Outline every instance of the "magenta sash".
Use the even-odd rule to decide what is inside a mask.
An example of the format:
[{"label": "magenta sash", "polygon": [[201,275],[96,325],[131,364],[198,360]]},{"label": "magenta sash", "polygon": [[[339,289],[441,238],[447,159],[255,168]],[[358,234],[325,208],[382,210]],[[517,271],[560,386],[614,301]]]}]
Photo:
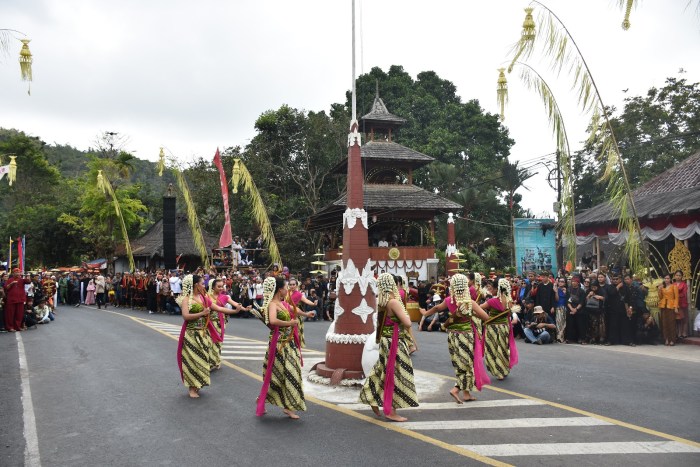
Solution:
[{"label": "magenta sash", "polygon": [[[294,341],[299,351],[300,359],[300,364],[303,368],[303,360],[301,342],[298,325],[292,328],[293,337]],[[290,313],[290,317],[297,320],[296,305],[293,306],[283,300],[282,304]],[[301,293],[295,292],[296,295],[298,293],[298,299],[301,300]],[[295,295],[292,295],[292,300],[294,300]],[[298,301],[294,303],[298,303]]]},{"label": "magenta sash", "polygon": [[475,383],[477,390],[481,391],[483,385],[492,383],[485,369],[483,359],[483,349],[484,343],[473,322],[472,324],[472,329],[474,337],[474,348],[473,353],[474,359],[473,363]]},{"label": "magenta sash", "polygon": [[[224,313],[220,312],[219,311],[218,317],[219,315],[219,320],[221,328],[221,336],[223,342],[225,331],[225,317]],[[217,304],[223,308],[227,304],[229,296],[225,294],[221,294],[217,299]]]},{"label": "magenta sash", "polygon": [[221,334],[218,333],[212,321],[208,320],[207,328],[214,343],[221,343],[223,340],[223,329]]},{"label": "magenta sash", "polygon": [[514,336],[513,328],[511,319],[509,319],[509,348],[510,352],[509,367],[511,369],[516,365],[517,365],[519,360],[519,356],[515,341]]},{"label": "magenta sash", "polygon": [[393,409],[393,396],[395,385],[395,365],[398,351],[399,333],[399,325],[391,321],[393,328],[392,340],[389,353],[387,360],[385,382],[384,386],[383,409],[385,415],[390,415]]},{"label": "magenta sash", "polygon": [[186,332],[187,321],[183,321],[183,323],[179,337],[178,341],[177,356],[177,360],[181,378],[184,384],[184,377],[182,367],[182,350],[184,343],[184,336]]},{"label": "magenta sash", "polygon": [[274,364],[276,357],[277,344],[279,336],[279,327],[275,325],[273,335],[270,340],[268,348],[268,358],[267,367],[264,378],[262,387],[257,401],[256,414],[258,416],[262,416],[265,411],[265,406],[266,398],[268,393]]}]

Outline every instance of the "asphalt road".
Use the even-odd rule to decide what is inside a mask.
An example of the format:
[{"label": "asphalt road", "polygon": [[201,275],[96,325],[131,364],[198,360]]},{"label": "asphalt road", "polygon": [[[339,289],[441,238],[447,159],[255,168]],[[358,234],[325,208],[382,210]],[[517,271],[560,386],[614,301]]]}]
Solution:
[{"label": "asphalt road", "polygon": [[[264,417],[254,417],[254,401],[260,389],[259,378],[267,333],[257,319],[231,319],[224,348],[225,366],[212,376],[212,386],[202,390],[202,398],[191,401],[179,378],[176,362],[176,340],[182,318],[109,308],[109,313],[85,306],[60,308],[56,322],[20,334],[0,334],[0,414],[0,466],[39,465],[46,466],[229,465],[288,463],[306,465],[375,465],[388,462],[409,465],[476,465],[484,463],[522,465],[659,465],[700,465],[700,393],[698,386],[700,346],[626,348],[565,345],[536,346],[519,343],[520,363],[507,379],[482,390],[476,403],[455,406],[447,394],[453,373],[443,333],[416,333],[420,348],[414,356],[422,408],[403,412],[410,419],[406,425],[377,421],[365,407],[355,405],[357,390],[320,388],[305,381],[308,409],[299,421],[291,421],[273,406]],[[306,368],[323,357],[326,322],[306,322],[307,350],[304,354]],[[19,367],[23,346],[28,370]],[[34,426],[38,440],[38,451],[32,444]],[[31,403],[21,394],[30,387]]]}]

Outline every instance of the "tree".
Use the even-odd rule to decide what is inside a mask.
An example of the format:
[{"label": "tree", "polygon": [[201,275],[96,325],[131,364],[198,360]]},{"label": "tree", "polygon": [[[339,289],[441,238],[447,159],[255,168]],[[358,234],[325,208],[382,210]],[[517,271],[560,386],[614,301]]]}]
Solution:
[{"label": "tree", "polygon": [[[632,188],[638,187],[696,152],[700,146],[700,83],[688,83],[686,79],[668,78],[661,90],[653,87],[643,96],[626,97],[623,111],[611,119],[611,124],[617,137]],[[600,149],[598,145],[588,144],[574,159],[576,209],[586,209],[605,201],[603,190],[590,189],[600,177],[604,168],[595,158]],[[609,109],[613,114],[616,109]],[[604,131],[601,127],[597,132]]]}]

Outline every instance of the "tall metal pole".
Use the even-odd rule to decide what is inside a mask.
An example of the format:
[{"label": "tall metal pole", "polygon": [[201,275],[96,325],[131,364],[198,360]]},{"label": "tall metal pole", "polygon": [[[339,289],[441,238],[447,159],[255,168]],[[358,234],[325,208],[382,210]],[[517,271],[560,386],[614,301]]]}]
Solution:
[{"label": "tall metal pole", "polygon": [[563,267],[563,255],[562,232],[562,213],[561,192],[562,194],[561,185],[562,177],[560,155],[561,157],[560,151],[556,151],[557,171],[557,222],[560,227],[556,230],[557,240],[557,274]]}]

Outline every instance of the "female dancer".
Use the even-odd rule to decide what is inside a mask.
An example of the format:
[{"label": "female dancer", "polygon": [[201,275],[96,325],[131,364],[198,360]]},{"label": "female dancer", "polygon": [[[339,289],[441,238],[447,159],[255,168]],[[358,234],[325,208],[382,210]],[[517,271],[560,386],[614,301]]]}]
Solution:
[{"label": "female dancer", "polygon": [[[408,281],[406,276],[397,275],[395,278],[399,292],[400,298],[405,311],[409,297],[409,292]],[[411,355],[418,350],[417,341],[414,336],[412,326],[407,329],[409,342],[408,341],[409,349],[409,355]],[[410,315],[409,318],[410,321]]]},{"label": "female dancer", "polygon": [[[211,311],[208,328],[213,344],[210,349],[210,370],[213,371],[220,369],[221,363],[221,351],[224,338],[226,320],[225,316],[236,314],[242,310],[247,310],[242,305],[234,301],[224,292],[223,279],[211,279],[209,285],[209,298],[224,311]],[[233,308],[227,308],[226,305],[231,305]]]},{"label": "female dancer", "polygon": [[518,354],[515,344],[511,321],[510,283],[507,279],[500,278],[497,287],[493,281],[489,281],[487,287],[492,297],[481,307],[485,310],[489,310],[489,321],[485,323],[486,329],[485,335],[486,349],[485,355],[486,359],[486,369],[500,380],[508,376],[510,369],[518,363]]},{"label": "female dancer", "polygon": [[262,310],[264,322],[270,329],[270,338],[268,348],[263,365],[263,385],[257,401],[256,415],[260,416],[266,413],[265,408],[266,402],[282,407],[285,414],[294,420],[299,418],[295,411],[305,411],[306,407],[302,385],[301,366],[301,354],[298,344],[295,340],[293,330],[298,325],[299,321],[291,317],[288,304],[284,302],[288,292],[286,282],[282,277],[267,277],[263,284],[263,292],[264,300]]},{"label": "female dancer", "polygon": [[454,274],[450,281],[450,289],[451,295],[440,304],[424,312],[428,316],[438,311],[446,309],[450,310],[450,316],[445,324],[448,335],[448,348],[456,376],[456,382],[449,394],[461,405],[463,401],[460,397],[460,390],[464,393],[464,400],[469,401],[477,400],[470,392],[475,389],[480,390],[483,384],[490,383],[483,367],[483,343],[474,324],[474,318],[488,319],[488,315],[471,297],[467,276],[461,274]]},{"label": "female dancer", "polygon": [[301,347],[305,347],[304,328],[303,320],[298,319],[298,316],[302,316],[306,318],[312,318],[315,316],[315,312],[304,312],[299,306],[300,302],[309,306],[317,306],[318,301],[313,302],[306,298],[302,292],[298,290],[298,281],[293,277],[288,283],[289,291],[285,299],[291,313],[291,317],[297,319],[299,323],[298,326],[298,334]]},{"label": "female dancer", "polygon": [[182,292],[178,299],[184,321],[178,345],[178,362],[183,383],[189,388],[189,397],[194,398],[199,398],[199,389],[210,384],[210,369],[209,354],[212,343],[208,328],[211,308],[219,312],[221,307],[215,306],[205,292],[203,276],[195,275],[187,275],[182,284]]},{"label": "female dancer", "polygon": [[411,326],[411,321],[400,299],[400,295],[393,276],[388,273],[382,273],[377,280],[379,289],[376,340],[380,344],[379,359],[366,379],[360,394],[359,400],[363,403],[370,405],[376,416],[380,415],[378,407],[382,405],[385,417],[392,421],[401,422],[408,420],[396,413],[396,408],[418,407],[418,400],[415,388],[412,363],[409,354],[407,340],[408,336],[407,331]]}]

